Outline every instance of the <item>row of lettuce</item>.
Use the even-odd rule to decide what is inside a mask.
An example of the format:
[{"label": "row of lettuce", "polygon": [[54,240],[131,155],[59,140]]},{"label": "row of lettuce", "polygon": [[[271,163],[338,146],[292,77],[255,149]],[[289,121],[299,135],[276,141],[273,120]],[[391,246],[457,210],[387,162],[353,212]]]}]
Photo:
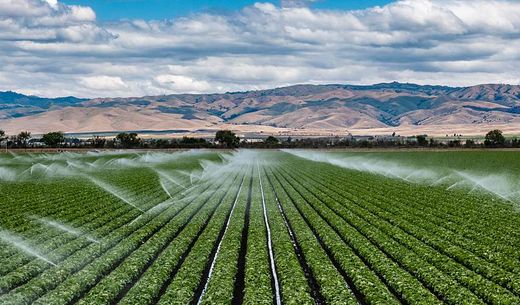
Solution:
[{"label": "row of lettuce", "polygon": [[[512,223],[518,222],[518,218],[501,204],[479,196],[448,194],[439,189],[397,182],[360,173],[339,170],[326,164],[310,163],[303,167],[289,161],[285,165],[273,171],[273,176],[278,178],[295,203],[301,205],[302,216],[308,220],[310,226],[315,226],[316,237],[323,240],[323,247],[331,250],[332,257],[338,259],[350,248],[372,270],[399,301],[407,303],[427,303],[442,302],[455,304],[468,303],[514,304],[519,302],[518,250],[518,235],[510,229]],[[368,303],[375,294],[367,291],[360,285],[356,285],[355,280],[360,277],[359,268],[348,273],[355,289]],[[337,250],[332,248],[338,243],[343,243]]]},{"label": "row of lettuce", "polygon": [[[145,214],[120,203],[113,197],[111,204],[84,206],[84,202],[97,200],[80,191],[75,195],[77,200],[60,211],[59,205],[72,197],[50,202],[43,201],[33,207],[42,215],[62,219],[103,239],[102,243],[93,243],[87,239],[58,232],[45,232],[43,228],[23,223],[23,216],[15,209],[24,210],[28,206],[10,207],[2,216],[32,240],[57,263],[55,267],[7,248],[0,251],[5,265],[0,266],[0,304],[274,304],[278,292],[283,304],[516,304],[520,302],[520,275],[519,233],[511,230],[511,224],[519,221],[501,205],[486,198],[454,192],[449,194],[440,189],[396,181],[367,174],[341,170],[329,165],[301,160],[280,152],[265,152],[258,168],[252,164],[228,172],[218,179],[201,182],[186,190],[179,188],[171,199],[166,198],[157,183],[146,179],[119,182],[131,184],[133,194],[147,194],[140,199]],[[273,237],[274,271],[270,263],[267,234]],[[106,203],[105,195],[91,191]],[[264,221],[264,203],[270,232]]]}]

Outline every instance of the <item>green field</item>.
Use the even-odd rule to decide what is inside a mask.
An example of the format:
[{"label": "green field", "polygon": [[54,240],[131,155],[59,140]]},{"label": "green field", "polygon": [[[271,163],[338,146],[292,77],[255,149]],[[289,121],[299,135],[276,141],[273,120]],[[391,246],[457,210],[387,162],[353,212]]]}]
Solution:
[{"label": "green field", "polygon": [[0,304],[339,304],[520,304],[520,153],[504,151],[395,152],[257,151],[241,150],[236,152],[190,151],[169,153],[153,152],[122,152],[42,154],[9,154],[0,156]]}]

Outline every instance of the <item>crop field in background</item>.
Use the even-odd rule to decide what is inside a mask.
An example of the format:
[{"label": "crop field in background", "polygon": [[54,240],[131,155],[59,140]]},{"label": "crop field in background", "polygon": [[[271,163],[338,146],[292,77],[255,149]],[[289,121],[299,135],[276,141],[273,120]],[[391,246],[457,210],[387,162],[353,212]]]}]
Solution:
[{"label": "crop field in background", "polygon": [[520,304],[520,155],[516,152],[400,152],[354,153],[305,150],[216,152],[202,150],[170,153],[148,152],[63,153],[59,154],[15,154],[0,156],[0,304],[336,304]]}]

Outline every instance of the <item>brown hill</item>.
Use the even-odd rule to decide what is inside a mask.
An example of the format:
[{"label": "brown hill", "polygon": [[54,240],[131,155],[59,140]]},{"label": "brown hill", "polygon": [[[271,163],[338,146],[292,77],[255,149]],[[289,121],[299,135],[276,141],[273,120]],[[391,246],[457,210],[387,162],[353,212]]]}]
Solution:
[{"label": "brown hill", "polygon": [[72,98],[46,99],[0,92],[0,127],[11,134],[26,129],[36,134],[56,130],[72,133],[87,132],[166,130],[203,133],[222,128],[231,128],[240,132],[257,133],[316,135],[344,134],[348,132],[356,134],[381,134],[395,131],[404,135],[426,133],[433,135],[443,135],[447,133],[478,134],[491,128],[501,128],[510,133],[520,133],[520,86],[504,85],[483,85],[460,88],[394,83],[366,86],[336,85],[299,85],[269,90],[215,94],[186,94],[129,98],[103,98],[84,100]]}]

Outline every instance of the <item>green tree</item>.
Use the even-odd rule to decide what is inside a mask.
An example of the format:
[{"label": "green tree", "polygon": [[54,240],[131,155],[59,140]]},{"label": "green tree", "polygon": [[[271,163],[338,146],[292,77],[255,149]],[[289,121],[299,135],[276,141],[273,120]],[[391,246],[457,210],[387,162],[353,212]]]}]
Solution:
[{"label": "green tree", "polygon": [[269,146],[273,146],[279,144],[279,140],[275,137],[274,136],[271,136],[267,137],[264,141],[265,144]]},{"label": "green tree", "polygon": [[91,142],[94,148],[104,148],[106,144],[107,140],[104,138],[98,137],[100,136],[96,136],[89,140],[89,142]]},{"label": "green tree", "polygon": [[428,143],[426,135],[419,135],[415,137],[417,138],[416,139],[419,146],[423,146],[423,147],[428,145]]},{"label": "green tree", "polygon": [[151,145],[152,143],[153,147],[163,149],[163,148],[167,148],[170,144],[170,142],[168,140],[164,139],[159,139],[155,140],[152,140]]},{"label": "green tree", "polygon": [[475,147],[475,141],[471,140],[472,139],[467,139],[464,145],[465,147],[470,148]]},{"label": "green tree", "polygon": [[505,138],[503,135],[501,130],[492,130],[486,134],[484,143],[486,147],[499,147],[504,146],[505,142]]},{"label": "green tree", "polygon": [[22,147],[27,147],[27,143],[28,141],[31,137],[31,133],[27,131],[23,131],[19,133],[17,137],[19,142],[21,143]]},{"label": "green tree", "polygon": [[206,142],[206,140],[202,138],[198,138],[188,137],[184,136],[180,142],[182,144],[205,144]]},{"label": "green tree", "polygon": [[0,130],[0,144],[5,141],[6,142],[5,144],[5,148],[7,152],[8,140],[8,136],[5,132],[4,130]]},{"label": "green tree", "polygon": [[63,132],[51,132],[44,134],[42,137],[42,142],[44,142],[46,146],[53,147],[58,147],[61,143],[65,142],[65,136]]},{"label": "green tree", "polygon": [[216,132],[215,141],[228,148],[234,148],[238,147],[240,143],[240,139],[236,135],[236,134],[229,130],[220,130]]},{"label": "green tree", "polygon": [[138,146],[141,142],[141,140],[138,136],[137,133],[120,133],[116,136],[116,140],[120,143],[123,148],[134,148]]}]

